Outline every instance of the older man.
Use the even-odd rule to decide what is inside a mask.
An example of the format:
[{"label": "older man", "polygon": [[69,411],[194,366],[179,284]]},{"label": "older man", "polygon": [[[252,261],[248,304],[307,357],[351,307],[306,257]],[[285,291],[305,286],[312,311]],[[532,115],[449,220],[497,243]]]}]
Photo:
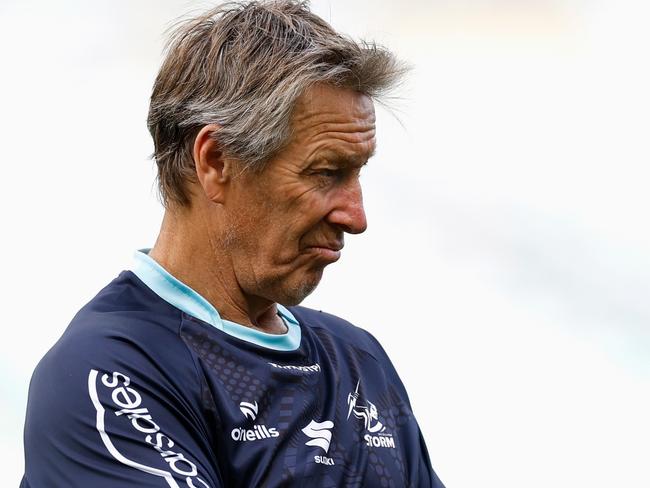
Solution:
[{"label": "older man", "polygon": [[296,306],[318,285],[325,267],[339,259],[346,233],[361,233],[367,228],[358,175],[376,147],[373,101],[397,79],[403,69],[389,52],[371,45],[360,45],[336,33],[301,2],[279,1],[228,4],[178,26],[153,90],[149,117],[166,216],[154,248],[138,252],[133,270],[123,272],[78,313],[62,337],[38,365],[31,384],[25,431],[26,466],[22,486],[26,488],[85,486],[95,487],[374,486],[442,487],[434,473],[402,383],[381,346],[368,333],[332,315]]}]

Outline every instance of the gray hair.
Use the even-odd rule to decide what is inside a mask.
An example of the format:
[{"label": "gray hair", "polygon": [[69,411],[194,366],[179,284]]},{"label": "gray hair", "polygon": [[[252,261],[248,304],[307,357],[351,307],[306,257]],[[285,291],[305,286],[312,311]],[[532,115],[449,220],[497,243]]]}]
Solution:
[{"label": "gray hair", "polygon": [[376,99],[392,87],[406,69],[392,53],[374,43],[356,42],[338,33],[322,19],[311,12],[306,1],[286,0],[228,2],[194,18],[180,22],[174,29],[168,42],[166,56],[153,87],[148,118],[148,127],[154,142],[160,194],[166,208],[172,203],[187,206],[191,204],[186,183],[197,181],[192,152],[195,137],[203,126],[217,123],[220,128],[212,134],[226,155],[240,162],[243,170],[259,170],[289,142],[291,134],[291,116],[297,99],[314,83],[326,83],[334,86],[350,88]]}]

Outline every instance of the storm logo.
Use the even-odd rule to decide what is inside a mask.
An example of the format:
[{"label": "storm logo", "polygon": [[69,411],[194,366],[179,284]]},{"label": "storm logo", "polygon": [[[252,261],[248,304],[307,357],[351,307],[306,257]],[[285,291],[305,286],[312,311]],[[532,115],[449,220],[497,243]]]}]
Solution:
[{"label": "storm logo", "polygon": [[368,447],[383,447],[395,449],[395,441],[392,434],[385,432],[386,428],[379,419],[379,413],[377,407],[366,398],[364,402],[360,401],[361,396],[359,392],[360,379],[357,384],[354,392],[349,393],[347,400],[348,406],[348,420],[353,414],[354,417],[362,420],[365,429],[368,433],[364,435],[364,439]]},{"label": "storm logo", "polygon": [[378,411],[375,405],[369,401],[365,401],[366,405],[358,405],[359,395],[359,389],[360,379],[357,384],[354,392],[348,395],[348,414],[347,418],[349,419],[352,413],[357,418],[362,419],[366,430],[371,433],[377,433],[382,432],[386,429],[378,419]]}]

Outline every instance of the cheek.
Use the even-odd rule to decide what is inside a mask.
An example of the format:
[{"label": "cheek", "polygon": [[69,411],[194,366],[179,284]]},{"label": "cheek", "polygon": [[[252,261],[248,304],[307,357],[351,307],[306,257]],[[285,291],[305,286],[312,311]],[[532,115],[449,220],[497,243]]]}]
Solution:
[{"label": "cheek", "polygon": [[330,195],[322,191],[314,190],[305,193],[294,199],[279,198],[283,189],[278,188],[276,193],[267,196],[267,200],[257,198],[241,202],[238,209],[232,209],[232,235],[236,237],[229,241],[247,255],[248,259],[261,265],[276,264],[294,264],[303,242],[323,228],[320,227],[327,215],[327,206],[330,199]]},{"label": "cheek", "polygon": [[329,213],[333,208],[337,193],[335,189],[330,188],[328,189],[321,189],[312,191],[297,205],[293,213],[297,224],[303,227],[303,229],[317,226],[318,223],[324,221]]},{"label": "cheek", "polygon": [[298,238],[291,221],[286,215],[270,213],[265,213],[249,221],[242,233],[241,238],[242,250],[248,255],[248,259],[259,267],[264,267],[289,263],[295,258]]}]

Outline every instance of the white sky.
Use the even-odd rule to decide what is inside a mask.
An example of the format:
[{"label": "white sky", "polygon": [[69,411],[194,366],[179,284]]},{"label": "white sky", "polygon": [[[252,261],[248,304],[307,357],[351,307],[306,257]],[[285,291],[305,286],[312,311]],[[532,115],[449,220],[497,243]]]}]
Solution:
[{"label": "white sky", "polygon": [[[304,304],[340,315],[373,332],[387,349],[406,383],[436,470],[448,488],[650,487],[650,318],[649,197],[650,71],[648,60],[650,3],[625,0],[450,0],[372,1],[314,0],[313,9],[351,36],[373,38],[389,46],[415,67],[395,106],[400,122],[384,111],[379,112],[379,151],[363,175],[369,231],[349,239],[342,261],[327,270],[323,284]],[[133,250],[153,244],[162,214],[153,192],[152,146],[145,125],[148,96],[159,64],[164,28],[171,19],[207,3],[172,1],[3,1],[0,5],[0,135],[3,149],[0,209],[3,226],[0,261],[4,276],[5,341],[0,346],[0,457],[6,486],[17,486],[22,472],[22,428],[29,376],[38,360],[60,335],[76,310],[129,263]]]}]

